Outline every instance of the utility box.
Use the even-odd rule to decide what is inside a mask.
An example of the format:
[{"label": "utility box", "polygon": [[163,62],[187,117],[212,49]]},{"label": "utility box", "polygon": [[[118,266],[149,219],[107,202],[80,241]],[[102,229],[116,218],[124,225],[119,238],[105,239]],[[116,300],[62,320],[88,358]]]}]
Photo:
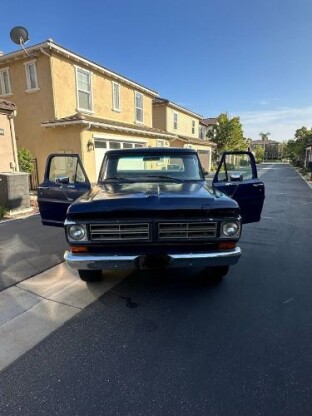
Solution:
[{"label": "utility box", "polygon": [[22,172],[9,172],[7,173],[0,173],[0,206],[7,208],[10,211],[18,211],[28,209],[30,208],[29,180],[29,174]]}]

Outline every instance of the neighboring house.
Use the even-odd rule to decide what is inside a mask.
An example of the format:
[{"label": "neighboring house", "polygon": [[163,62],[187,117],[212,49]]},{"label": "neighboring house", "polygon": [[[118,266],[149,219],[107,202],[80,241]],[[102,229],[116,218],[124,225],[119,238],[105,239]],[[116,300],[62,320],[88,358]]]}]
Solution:
[{"label": "neighboring house", "polygon": [[200,138],[205,140],[208,139],[208,140],[212,138],[213,136],[214,125],[215,126],[216,126],[218,122],[218,118],[214,117],[215,118],[206,118],[201,120],[199,126],[199,136]]},{"label": "neighboring house", "polygon": [[311,168],[312,166],[312,143],[309,143],[305,148],[305,167],[307,168]]},{"label": "neighboring house", "polygon": [[78,153],[81,157],[90,180],[95,181],[98,174],[103,156],[108,149],[155,146],[161,143],[166,143],[177,136],[169,131],[153,127],[152,104],[158,93],[64,48],[51,40],[47,41],[22,50],[0,56],[0,79],[2,88],[0,97],[9,97],[19,109],[15,124],[18,147],[23,147],[29,150],[37,161],[39,181],[43,179],[45,164],[48,155],[55,152]]},{"label": "neighboring house", "polygon": [[257,147],[262,147],[264,151],[264,159],[267,160],[275,160],[280,159],[281,155],[281,143],[277,141],[271,140],[264,138],[265,139],[257,140],[250,140],[249,143],[250,150],[254,153],[256,152]]},{"label": "neighboring house", "polygon": [[[199,138],[200,135],[199,130],[200,123],[203,118],[201,115],[197,114],[166,99],[160,98],[154,98],[153,103],[153,127],[164,131],[175,136],[168,139],[171,147],[179,147],[196,149],[200,158],[202,165],[206,171],[211,171],[211,160],[212,150],[216,145],[210,141]],[[164,145],[160,140],[157,145]]]},{"label": "neighboring house", "polygon": [[[19,170],[16,143],[14,124],[14,118],[16,115],[16,106],[12,103],[3,99],[0,99],[0,172],[15,172]],[[0,87],[2,92],[6,90],[6,85],[0,71]]]}]

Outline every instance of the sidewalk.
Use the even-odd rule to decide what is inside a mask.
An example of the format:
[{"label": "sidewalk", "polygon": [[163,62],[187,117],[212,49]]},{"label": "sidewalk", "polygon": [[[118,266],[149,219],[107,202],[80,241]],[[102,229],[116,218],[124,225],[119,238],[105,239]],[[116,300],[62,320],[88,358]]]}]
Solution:
[{"label": "sidewalk", "polygon": [[312,174],[311,172],[305,173],[307,174],[302,174],[302,172],[301,168],[299,168],[293,167],[296,172],[297,172],[299,176],[301,176],[303,180],[307,183],[307,184],[312,190]]}]

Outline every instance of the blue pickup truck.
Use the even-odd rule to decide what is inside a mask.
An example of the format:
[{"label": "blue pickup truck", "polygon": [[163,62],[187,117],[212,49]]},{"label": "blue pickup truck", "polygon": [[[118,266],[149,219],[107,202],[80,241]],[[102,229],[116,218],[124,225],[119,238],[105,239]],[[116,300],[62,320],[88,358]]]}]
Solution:
[{"label": "blue pickup truck", "polygon": [[64,256],[69,266],[77,270],[81,279],[85,281],[94,281],[100,279],[102,270],[115,269],[160,269],[198,266],[205,270],[207,277],[220,280],[239,259],[242,251],[237,245],[242,229],[242,224],[260,221],[265,194],[264,183],[258,179],[254,156],[249,152],[227,152],[223,154],[211,186],[206,179],[197,152],[191,149],[171,148],[140,148],[108,151],[104,158],[97,183],[91,186],[79,156],[75,154],[53,154],[48,157],[44,180],[38,189],[38,203],[43,225],[63,226],[69,247]]}]

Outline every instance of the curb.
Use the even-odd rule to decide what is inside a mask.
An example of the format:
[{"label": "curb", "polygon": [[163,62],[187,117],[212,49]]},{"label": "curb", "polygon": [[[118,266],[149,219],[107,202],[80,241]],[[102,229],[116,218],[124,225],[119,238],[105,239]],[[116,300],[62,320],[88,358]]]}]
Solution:
[{"label": "curb", "polygon": [[312,180],[310,179],[308,179],[304,176],[303,176],[299,170],[300,169],[298,169],[294,167],[293,168],[297,173],[306,183],[309,187],[311,190],[312,188]]}]

